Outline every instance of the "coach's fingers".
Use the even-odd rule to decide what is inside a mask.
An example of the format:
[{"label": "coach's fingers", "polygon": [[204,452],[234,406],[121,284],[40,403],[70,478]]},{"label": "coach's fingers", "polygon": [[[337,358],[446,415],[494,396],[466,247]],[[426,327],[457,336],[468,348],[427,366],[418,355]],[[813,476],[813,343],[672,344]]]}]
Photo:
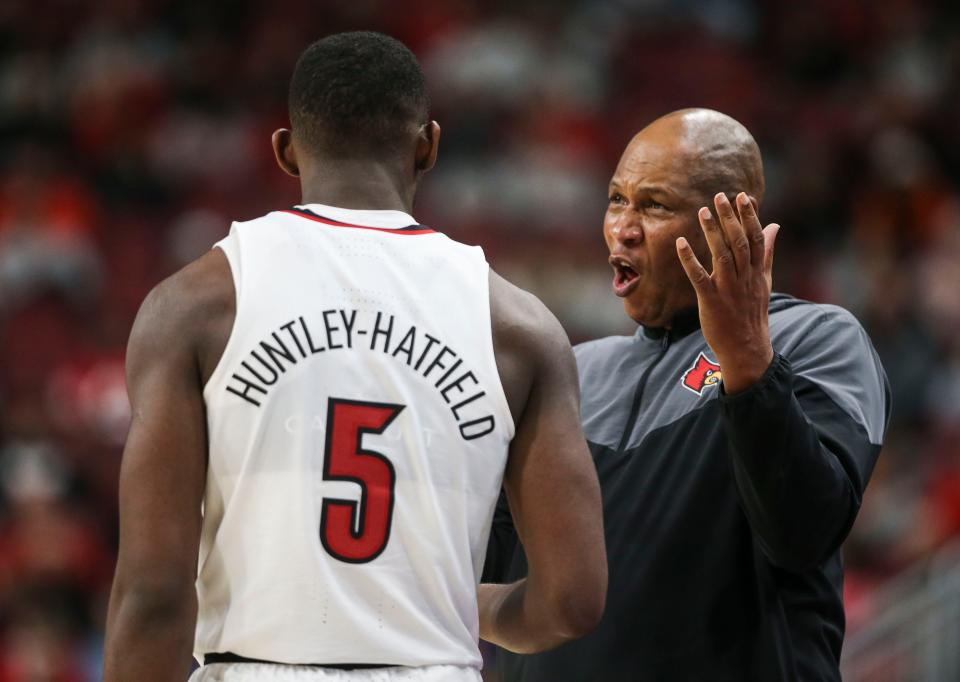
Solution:
[{"label": "coach's fingers", "polygon": [[773,223],[765,227],[762,231],[762,235],[764,239],[764,252],[763,263],[764,273],[769,281],[772,277],[772,269],[776,238],[781,227],[777,224]]},{"label": "coach's fingers", "polygon": [[756,208],[747,194],[742,192],[737,196],[737,202],[741,223],[744,229],[749,245],[749,259],[751,266],[759,268],[764,264],[764,237],[761,225],[757,215]]},{"label": "coach's fingers", "polygon": [[728,247],[731,252],[738,273],[745,272],[750,262],[750,246],[739,217],[725,194],[721,192],[715,195],[714,202],[716,213],[720,220],[721,230]]},{"label": "coach's fingers", "polygon": [[694,287],[698,294],[702,293],[706,285],[710,281],[710,276],[700,262],[685,238],[679,237],[676,241],[677,252],[682,266],[688,278]]},{"label": "coach's fingers", "polygon": [[736,268],[733,255],[725,239],[720,225],[707,207],[702,207],[698,213],[699,222],[704,233],[712,256],[713,265],[712,270],[714,275],[725,270],[728,274],[735,274]]}]

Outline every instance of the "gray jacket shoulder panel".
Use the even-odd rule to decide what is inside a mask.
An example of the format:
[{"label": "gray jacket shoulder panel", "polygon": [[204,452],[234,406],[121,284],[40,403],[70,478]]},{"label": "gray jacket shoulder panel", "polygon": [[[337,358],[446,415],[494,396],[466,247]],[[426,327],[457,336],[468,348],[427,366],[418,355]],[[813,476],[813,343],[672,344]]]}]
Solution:
[{"label": "gray jacket shoulder panel", "polygon": [[647,364],[656,357],[656,345],[639,335],[631,336],[612,336],[580,344],[574,348],[581,388],[581,416],[586,437],[593,442],[615,445],[619,441],[628,416],[632,395],[638,378]]},{"label": "gray jacket shoulder panel", "polygon": [[771,310],[770,331],[774,349],[789,359],[795,375],[806,379],[817,385],[845,412],[865,428],[872,443],[879,444],[885,431],[890,411],[890,391],[885,372],[866,332],[853,314],[841,307],[827,304],[817,304],[792,299],[793,305],[778,306],[778,310]]},{"label": "gray jacket shoulder panel", "polygon": [[[593,442],[613,446],[620,441],[624,428],[632,428],[631,445],[653,429],[661,427],[700,407],[715,397],[716,386],[704,386],[694,390],[684,385],[685,374],[696,367],[701,355],[706,362],[716,361],[698,330],[674,342],[663,352],[658,341],[646,338],[641,331],[633,336],[613,336],[582,343],[574,348],[581,383],[581,410],[585,434]],[[885,374],[868,336],[854,316],[839,306],[812,303],[781,294],[773,294],[770,306],[770,331],[774,349],[790,361],[794,374],[817,385],[848,415],[864,427],[872,443],[880,443],[888,421],[890,408],[889,389]],[[634,425],[626,424],[638,380],[652,364],[653,369],[643,393],[643,400]]]}]

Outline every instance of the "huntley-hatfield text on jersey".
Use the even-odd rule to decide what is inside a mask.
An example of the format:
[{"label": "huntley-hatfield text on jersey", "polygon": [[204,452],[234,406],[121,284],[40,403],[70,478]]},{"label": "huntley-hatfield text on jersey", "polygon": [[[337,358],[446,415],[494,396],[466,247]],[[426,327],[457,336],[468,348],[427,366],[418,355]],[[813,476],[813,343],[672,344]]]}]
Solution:
[{"label": "huntley-hatfield text on jersey", "polygon": [[340,350],[366,350],[386,354],[405,364],[424,380],[429,381],[448,405],[462,437],[469,440],[481,437],[493,431],[495,424],[494,415],[476,410],[477,401],[486,395],[477,377],[455,350],[439,338],[409,322],[397,320],[394,315],[380,311],[375,313],[341,308],[324,310],[316,321],[308,321],[307,316],[300,315],[281,325],[263,338],[233,372],[225,390],[258,407],[262,404],[258,397],[266,396],[271,388],[281,381],[289,368],[301,362],[308,362],[313,355]]}]

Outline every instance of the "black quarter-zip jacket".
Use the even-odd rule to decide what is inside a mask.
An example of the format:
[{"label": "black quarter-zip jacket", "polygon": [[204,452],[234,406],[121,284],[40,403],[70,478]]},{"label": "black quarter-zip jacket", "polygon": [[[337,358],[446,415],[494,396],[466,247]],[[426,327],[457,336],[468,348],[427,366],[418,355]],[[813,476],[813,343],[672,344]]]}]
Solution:
[{"label": "black quarter-zip jacket", "polygon": [[[605,614],[595,632],[550,652],[524,656],[498,651],[498,664],[504,682],[729,680],[734,681],[839,680],[839,661],[844,625],[840,546],[855,518],[889,418],[890,394],[885,374],[864,330],[848,311],[775,294],[770,303],[770,332],[776,356],[763,377],[753,387],[733,396],[723,395],[720,371],[702,335],[695,309],[677,316],[669,330],[640,328],[633,337],[609,337],[575,347],[581,383],[583,428],[600,478],[610,572]],[[483,580],[499,582],[519,579],[527,570],[503,497],[494,522]]]}]

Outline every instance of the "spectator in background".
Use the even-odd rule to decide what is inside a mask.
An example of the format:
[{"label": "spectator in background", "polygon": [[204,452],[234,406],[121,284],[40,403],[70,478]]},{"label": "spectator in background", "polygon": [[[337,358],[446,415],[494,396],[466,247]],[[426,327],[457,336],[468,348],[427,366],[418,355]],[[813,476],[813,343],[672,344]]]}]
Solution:
[{"label": "spectator in background", "polygon": [[[814,304],[770,292],[775,224],[762,230],[756,214],[766,189],[759,150],[750,133],[734,119],[712,110],[678,110],[653,122],[630,141],[610,182],[604,233],[614,272],[613,288],[629,317],[640,326],[634,335],[609,337],[577,346],[584,429],[600,475],[610,562],[610,603],[598,629],[581,640],[542,654],[523,656],[502,652],[504,682],[576,680],[838,680],[844,624],[840,546],[854,522],[890,416],[889,386],[869,339],[855,318],[842,308]],[[515,580],[525,575],[525,561],[514,534],[506,510],[501,508],[493,535],[486,579]]]},{"label": "spectator in background", "polygon": [[16,442],[0,451],[0,487],[10,506],[6,521],[0,525],[0,620],[5,627],[0,640],[0,682],[31,680],[69,682],[85,680],[81,647],[77,644],[98,614],[91,613],[91,597],[106,598],[102,587],[110,572],[110,559],[93,525],[87,522],[86,514],[68,504],[65,497],[67,476],[53,448],[43,443]]}]

